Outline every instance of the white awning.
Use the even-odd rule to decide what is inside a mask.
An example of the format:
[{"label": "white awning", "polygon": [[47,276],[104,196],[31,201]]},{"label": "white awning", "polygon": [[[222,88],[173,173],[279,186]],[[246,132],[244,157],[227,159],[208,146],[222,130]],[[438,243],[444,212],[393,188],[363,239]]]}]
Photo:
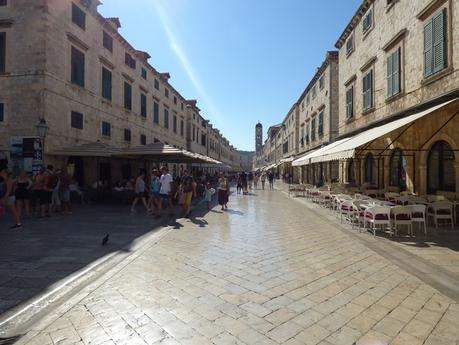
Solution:
[{"label": "white awning", "polygon": [[311,163],[310,160],[311,158],[317,156],[315,155],[319,155],[329,149],[341,144],[350,139],[351,138],[345,138],[347,139],[342,139],[334,142],[328,145],[321,147],[321,148],[310,151],[305,155],[293,161],[292,166],[302,166],[307,165]]},{"label": "white awning", "polygon": [[293,156],[290,157],[281,159],[280,162],[281,163],[286,163],[293,162],[294,158]]},{"label": "white awning", "polygon": [[[354,155],[356,149],[364,145],[393,131],[411,123],[447,105],[452,102],[457,100],[457,98],[452,100],[430,108],[420,112],[388,123],[368,130],[349,138],[340,140],[325,147],[313,153],[309,158],[311,163],[315,163],[327,161],[352,158]],[[339,143],[338,145],[333,145]]]}]

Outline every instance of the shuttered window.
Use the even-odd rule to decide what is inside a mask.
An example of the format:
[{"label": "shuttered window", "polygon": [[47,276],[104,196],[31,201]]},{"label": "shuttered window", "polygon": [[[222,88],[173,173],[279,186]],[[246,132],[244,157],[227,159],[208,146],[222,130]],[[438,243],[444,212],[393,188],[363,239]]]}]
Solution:
[{"label": "shuttered window", "polygon": [[184,122],[182,119],[180,122],[180,134],[183,138],[184,134]]},{"label": "shuttered window", "polygon": [[103,67],[102,68],[102,97],[110,101],[112,100],[112,75],[111,71]]},{"label": "shuttered window", "polygon": [[397,94],[401,91],[401,48],[396,49],[387,59],[387,96],[389,97],[393,96]]},{"label": "shuttered window", "polygon": [[141,106],[141,116],[145,118],[146,118],[147,114],[147,98],[145,94],[141,93],[140,102],[141,100],[140,108]]},{"label": "shuttered window", "polygon": [[6,33],[4,32],[0,32],[0,73],[4,73],[6,68]]},{"label": "shuttered window", "polygon": [[72,46],[71,51],[71,82],[82,87],[86,86],[85,85],[85,57],[84,53]]},{"label": "shuttered window", "polygon": [[306,126],[306,135],[305,133],[306,144],[309,144],[310,138],[310,127],[309,122]]},{"label": "shuttered window", "polygon": [[71,127],[74,128],[79,129],[83,129],[83,114],[80,113],[75,111],[72,111],[71,114]]},{"label": "shuttered window", "polygon": [[424,27],[424,77],[427,77],[447,67],[447,56],[446,33],[447,10],[444,9],[428,20]]},{"label": "shuttered window", "polygon": [[107,122],[103,121],[102,124],[102,134],[103,136],[107,136],[110,137],[111,133],[111,124]]},{"label": "shuttered window", "polygon": [[176,133],[177,133],[177,117],[175,114],[173,117],[173,132]]},{"label": "shuttered window", "polygon": [[164,109],[164,126],[165,128],[169,128],[169,111],[168,109]]},{"label": "shuttered window", "polygon": [[136,61],[130,54],[126,52],[125,55],[125,64],[129,67],[133,69],[136,69]]},{"label": "shuttered window", "polygon": [[141,134],[140,139],[140,144],[142,145],[146,145],[146,136],[147,135]]},{"label": "shuttered window", "polygon": [[154,79],[154,88],[158,90],[159,90],[159,81],[156,79]]},{"label": "shuttered window", "polygon": [[366,111],[372,108],[374,104],[373,99],[373,70],[370,70],[363,78],[363,110]]},{"label": "shuttered window", "polygon": [[353,97],[354,99],[354,87],[352,84],[346,91],[346,119],[349,119],[353,117],[354,115],[354,105],[353,107],[354,102]]},{"label": "shuttered window", "polygon": [[314,141],[316,138],[316,119],[314,119],[316,118],[312,119],[311,124],[311,141]]},{"label": "shuttered window", "polygon": [[132,87],[128,82],[124,82],[124,108],[127,110],[132,110]]},{"label": "shuttered window", "polygon": [[153,105],[153,122],[157,124],[159,124],[159,104],[156,102],[154,102]]},{"label": "shuttered window", "polygon": [[354,36],[352,35],[350,35],[346,42],[346,54],[349,55],[354,49]]},{"label": "shuttered window", "polygon": [[124,129],[124,140],[130,142],[131,140],[131,131],[128,129]]},{"label": "shuttered window", "polygon": [[111,52],[113,52],[113,39],[107,32],[103,31],[103,44],[104,48],[105,48]]},{"label": "shuttered window", "polygon": [[366,33],[372,26],[373,18],[373,14],[371,9],[370,9],[363,19],[362,23],[362,27],[363,33]]},{"label": "shuttered window", "polygon": [[321,137],[323,136],[324,126],[324,122],[323,124],[324,118],[324,113],[323,111],[319,113],[318,120],[318,136]]},{"label": "shuttered window", "polygon": [[0,103],[0,122],[4,122],[5,121],[4,110],[5,106],[4,108],[4,103]]},{"label": "shuttered window", "polygon": [[147,72],[145,68],[142,68],[141,71],[141,77],[146,80],[147,78]]},{"label": "shuttered window", "polygon": [[82,29],[85,30],[85,24],[86,16],[85,12],[78,7],[78,6],[73,3],[72,4],[72,22],[74,23]]}]

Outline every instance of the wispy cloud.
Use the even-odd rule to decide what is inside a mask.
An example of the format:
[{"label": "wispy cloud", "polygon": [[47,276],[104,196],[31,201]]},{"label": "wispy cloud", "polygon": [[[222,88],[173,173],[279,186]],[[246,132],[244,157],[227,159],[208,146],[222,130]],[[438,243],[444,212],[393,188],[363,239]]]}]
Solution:
[{"label": "wispy cloud", "polygon": [[170,47],[176,55],[197,93],[199,97],[198,102],[203,104],[212,114],[205,114],[206,116],[210,116],[217,122],[221,124],[225,122],[221,113],[215,105],[192,65],[186,53],[180,44],[176,34],[173,31],[168,17],[164,8],[158,0],[148,1],[148,3],[154,6],[169,41]]}]

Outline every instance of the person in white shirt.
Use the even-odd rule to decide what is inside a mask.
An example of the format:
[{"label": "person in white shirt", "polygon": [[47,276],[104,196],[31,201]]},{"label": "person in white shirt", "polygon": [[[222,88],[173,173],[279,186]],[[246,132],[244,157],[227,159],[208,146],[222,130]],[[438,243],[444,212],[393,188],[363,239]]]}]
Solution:
[{"label": "person in white shirt", "polygon": [[173,180],[172,176],[168,173],[167,167],[163,166],[161,169],[162,174],[160,178],[160,189],[159,191],[160,195],[159,212],[160,214],[162,209],[166,209],[170,206],[172,206],[171,203],[170,199],[171,189],[171,184]]}]

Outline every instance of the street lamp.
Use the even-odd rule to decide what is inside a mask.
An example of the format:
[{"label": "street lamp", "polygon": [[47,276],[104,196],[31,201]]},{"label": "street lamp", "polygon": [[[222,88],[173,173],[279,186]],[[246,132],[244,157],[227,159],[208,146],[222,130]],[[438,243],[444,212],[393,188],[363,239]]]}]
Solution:
[{"label": "street lamp", "polygon": [[45,139],[47,135],[49,127],[46,122],[47,121],[43,118],[41,118],[37,124],[35,126],[37,133],[41,140],[42,152],[42,157],[43,167],[44,165],[44,153],[45,143]]}]

